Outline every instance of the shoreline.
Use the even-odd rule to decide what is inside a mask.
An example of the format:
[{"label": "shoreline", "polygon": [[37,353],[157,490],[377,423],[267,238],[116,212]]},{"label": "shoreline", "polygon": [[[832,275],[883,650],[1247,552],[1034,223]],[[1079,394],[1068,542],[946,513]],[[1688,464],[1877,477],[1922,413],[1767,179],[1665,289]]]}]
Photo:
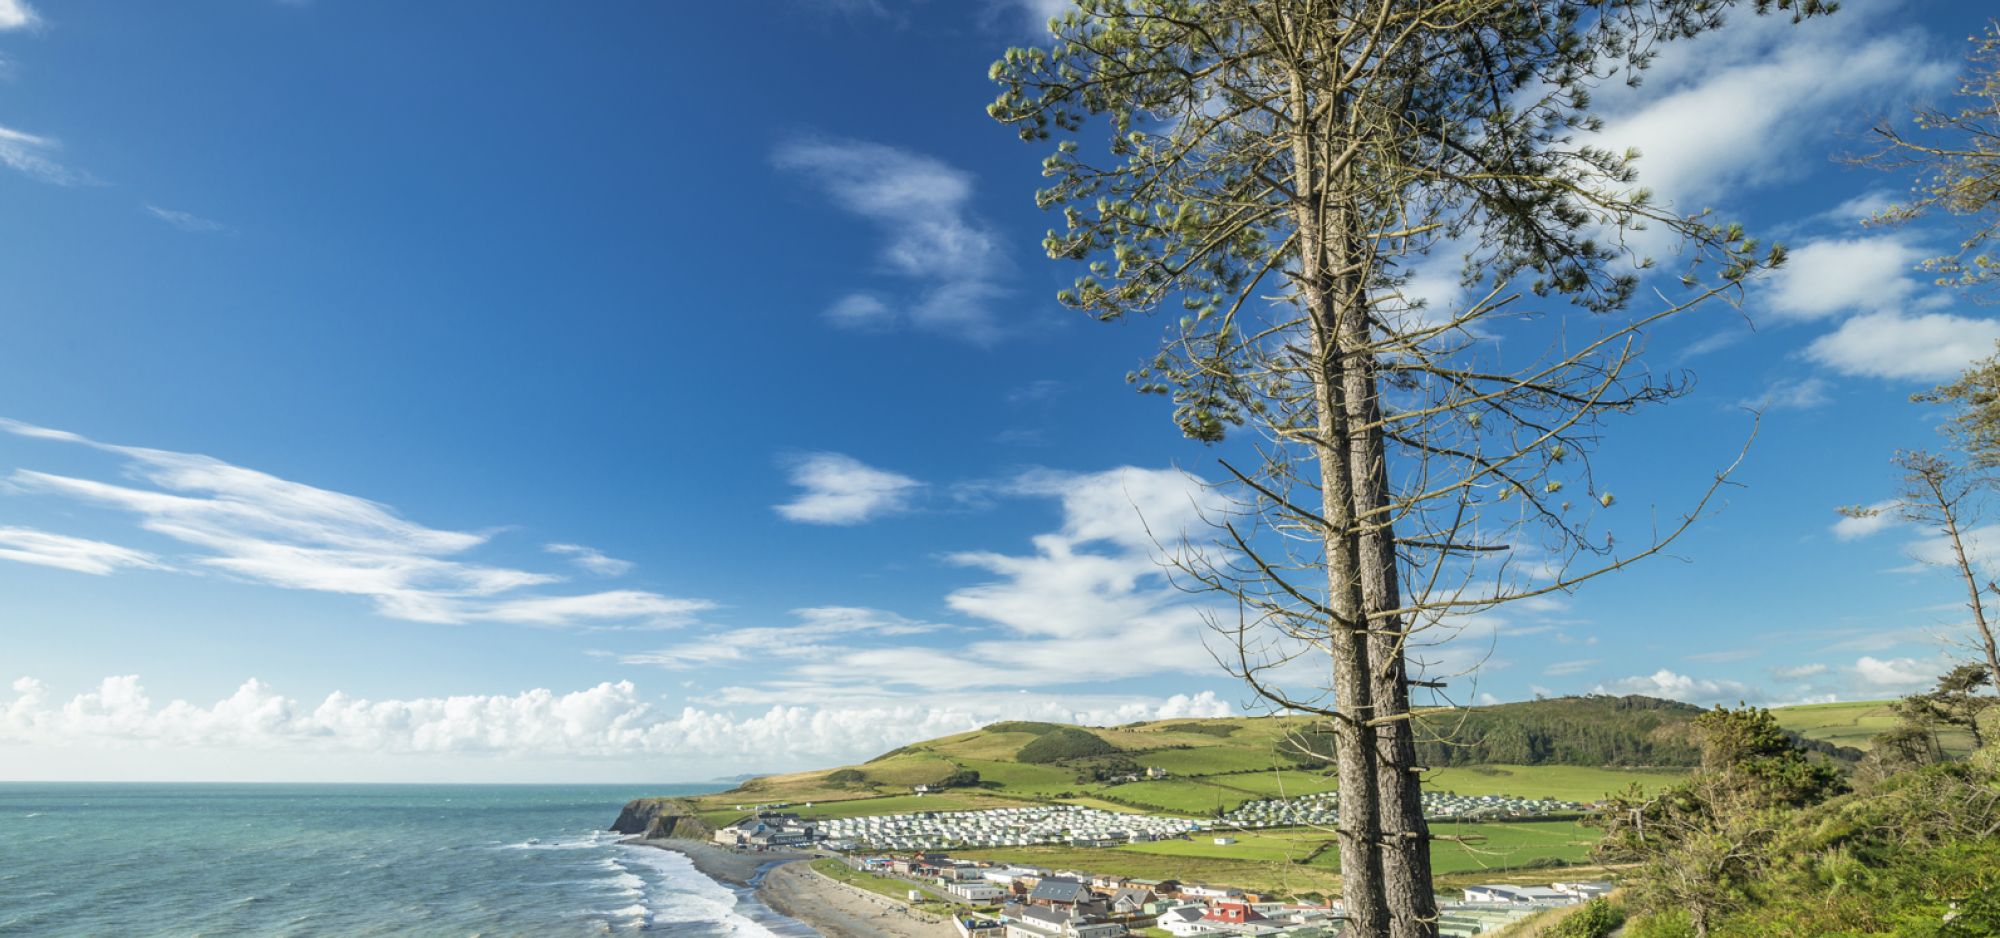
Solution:
[{"label": "shoreline", "polygon": [[815,854],[786,850],[772,850],[759,853],[736,850],[698,841],[666,838],[643,838],[633,837],[624,842],[679,853],[689,858],[697,871],[713,880],[735,887],[756,888],[769,871],[783,865],[813,858]]},{"label": "shoreline", "polygon": [[699,873],[726,885],[744,889],[767,908],[802,923],[826,938],[944,938],[957,935],[949,920],[939,920],[913,911],[908,905],[830,879],[800,862],[816,858],[815,854],[785,850],[752,853],[691,840],[630,838],[625,842],[676,852],[688,857]]}]

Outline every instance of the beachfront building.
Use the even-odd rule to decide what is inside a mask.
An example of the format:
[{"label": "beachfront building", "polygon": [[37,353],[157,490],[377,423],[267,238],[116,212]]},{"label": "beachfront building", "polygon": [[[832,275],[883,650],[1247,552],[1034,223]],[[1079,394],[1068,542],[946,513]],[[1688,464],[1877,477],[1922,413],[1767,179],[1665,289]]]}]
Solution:
[{"label": "beachfront building", "polygon": [[716,831],[712,836],[712,841],[720,846],[755,848],[804,846],[820,838],[816,822],[804,820],[795,814],[765,812],[738,821]]},{"label": "beachfront building", "polygon": [[1000,898],[1008,894],[1007,890],[993,884],[982,881],[956,882],[944,886],[945,891],[956,898],[970,902],[989,902]]},{"label": "beachfront building", "polygon": [[1006,927],[1005,938],[1122,938],[1129,933],[1124,925],[1062,909],[1011,904],[1003,908],[1002,919]]}]

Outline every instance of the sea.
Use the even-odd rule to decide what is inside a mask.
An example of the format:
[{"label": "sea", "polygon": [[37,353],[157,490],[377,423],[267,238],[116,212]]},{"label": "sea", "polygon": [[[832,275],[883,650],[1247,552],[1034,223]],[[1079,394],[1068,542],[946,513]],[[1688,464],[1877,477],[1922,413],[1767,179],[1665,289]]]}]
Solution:
[{"label": "sea", "polygon": [[709,792],[714,786],[374,785],[0,783],[0,936],[590,936],[647,933],[664,936],[800,938],[818,933],[759,904],[748,891],[703,877],[680,853],[626,844],[604,829],[631,797]]}]

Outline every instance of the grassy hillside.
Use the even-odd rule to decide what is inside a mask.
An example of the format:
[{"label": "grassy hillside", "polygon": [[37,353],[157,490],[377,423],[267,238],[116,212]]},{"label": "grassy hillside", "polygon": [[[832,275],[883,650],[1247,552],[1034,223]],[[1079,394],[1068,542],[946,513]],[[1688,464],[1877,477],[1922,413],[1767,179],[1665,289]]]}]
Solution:
[{"label": "grassy hillside", "polygon": [[[907,746],[857,765],[751,779],[729,792],[691,799],[695,818],[705,825],[726,825],[760,804],[784,803],[805,816],[823,818],[992,808],[1055,801],[1115,810],[1207,818],[1252,800],[1322,793],[1335,788],[1324,767],[1298,751],[1314,745],[1318,724],[1304,717],[1165,720],[1101,728],[1012,721]],[[1542,700],[1470,710],[1426,712],[1421,723],[1432,738],[1427,789],[1469,795],[1507,795],[1589,802],[1635,783],[1652,790],[1671,783],[1698,759],[1686,728],[1699,708],[1644,698],[1595,697]],[[1225,847],[1203,838],[1100,850],[1051,847],[972,852],[982,856],[1128,873],[1313,890],[1330,884],[1337,870],[1323,830],[1296,829],[1247,832]],[[1596,833],[1569,821],[1455,825],[1440,831],[1484,842],[1440,841],[1436,860],[1441,873],[1477,876],[1583,860]],[[1806,737],[1852,747],[1886,725],[1885,703],[1788,708],[1777,712],[1782,724]],[[1149,768],[1166,771],[1168,778],[1124,780]],[[920,796],[911,790],[920,785],[944,789]]]},{"label": "grassy hillside", "polygon": [[[1101,728],[1015,721],[906,746],[859,765],[752,779],[732,791],[698,799],[704,821],[723,823],[756,804],[787,803],[809,816],[827,817],[978,808],[1037,801],[1059,801],[1183,816],[1211,816],[1256,799],[1313,794],[1333,790],[1324,767],[1298,750],[1315,746],[1317,725],[1304,717],[1165,720]],[[1636,781],[1649,786],[1664,784],[1695,760],[1683,729],[1698,709],[1644,698],[1563,698],[1463,711],[1433,711],[1423,717],[1435,770],[1428,781],[1433,789],[1468,794],[1501,794],[1589,801]],[[1125,781],[1148,768],[1166,771],[1168,778]],[[919,784],[946,789],[920,798],[911,792]]]}]

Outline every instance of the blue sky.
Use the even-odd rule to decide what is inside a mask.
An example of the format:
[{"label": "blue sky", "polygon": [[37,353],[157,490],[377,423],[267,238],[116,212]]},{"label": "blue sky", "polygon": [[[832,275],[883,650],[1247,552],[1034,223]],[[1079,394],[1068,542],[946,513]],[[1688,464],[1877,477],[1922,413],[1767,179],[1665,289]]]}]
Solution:
[{"label": "blue sky", "polygon": [[[1143,528],[1187,521],[1191,473],[1213,476],[1217,452],[1179,439],[1163,402],[1131,393],[1122,376],[1153,348],[1161,323],[1093,324],[1053,302],[1073,272],[1039,255],[1038,151],[986,118],[987,66],[1008,45],[1032,41],[1051,0],[539,5],[236,0],[172,5],[0,0],[0,525],[0,679],[0,771],[0,777],[676,780],[835,763],[1006,716],[1108,720],[1245,711],[1247,696],[1208,660],[1197,613],[1159,578]],[[1951,581],[1917,565],[1922,535],[1890,524],[1836,526],[1835,506],[1887,498],[1893,449],[1935,444],[1935,416],[1906,401],[2000,338],[1993,312],[1927,286],[1911,266],[1950,243],[1949,229],[1864,230],[1855,222],[1903,181],[1839,164],[1873,118],[1949,90],[1979,5],[1865,0],[1820,23],[1752,22],[1670,52],[1644,88],[1603,94],[1608,139],[1643,149],[1642,176],[1679,207],[1713,206],[1791,244],[1795,263],[1732,309],[1706,308],[1656,331],[1649,360],[1699,374],[1688,399],[1619,424],[1601,459],[1636,529],[1685,506],[1751,429],[1744,403],[1767,405],[1760,434],[1727,504],[1664,558],[1464,638],[1491,658],[1467,696],[1631,690],[1706,702],[1873,698],[1909,690],[1938,668],[1938,635],[1959,623]]]}]

